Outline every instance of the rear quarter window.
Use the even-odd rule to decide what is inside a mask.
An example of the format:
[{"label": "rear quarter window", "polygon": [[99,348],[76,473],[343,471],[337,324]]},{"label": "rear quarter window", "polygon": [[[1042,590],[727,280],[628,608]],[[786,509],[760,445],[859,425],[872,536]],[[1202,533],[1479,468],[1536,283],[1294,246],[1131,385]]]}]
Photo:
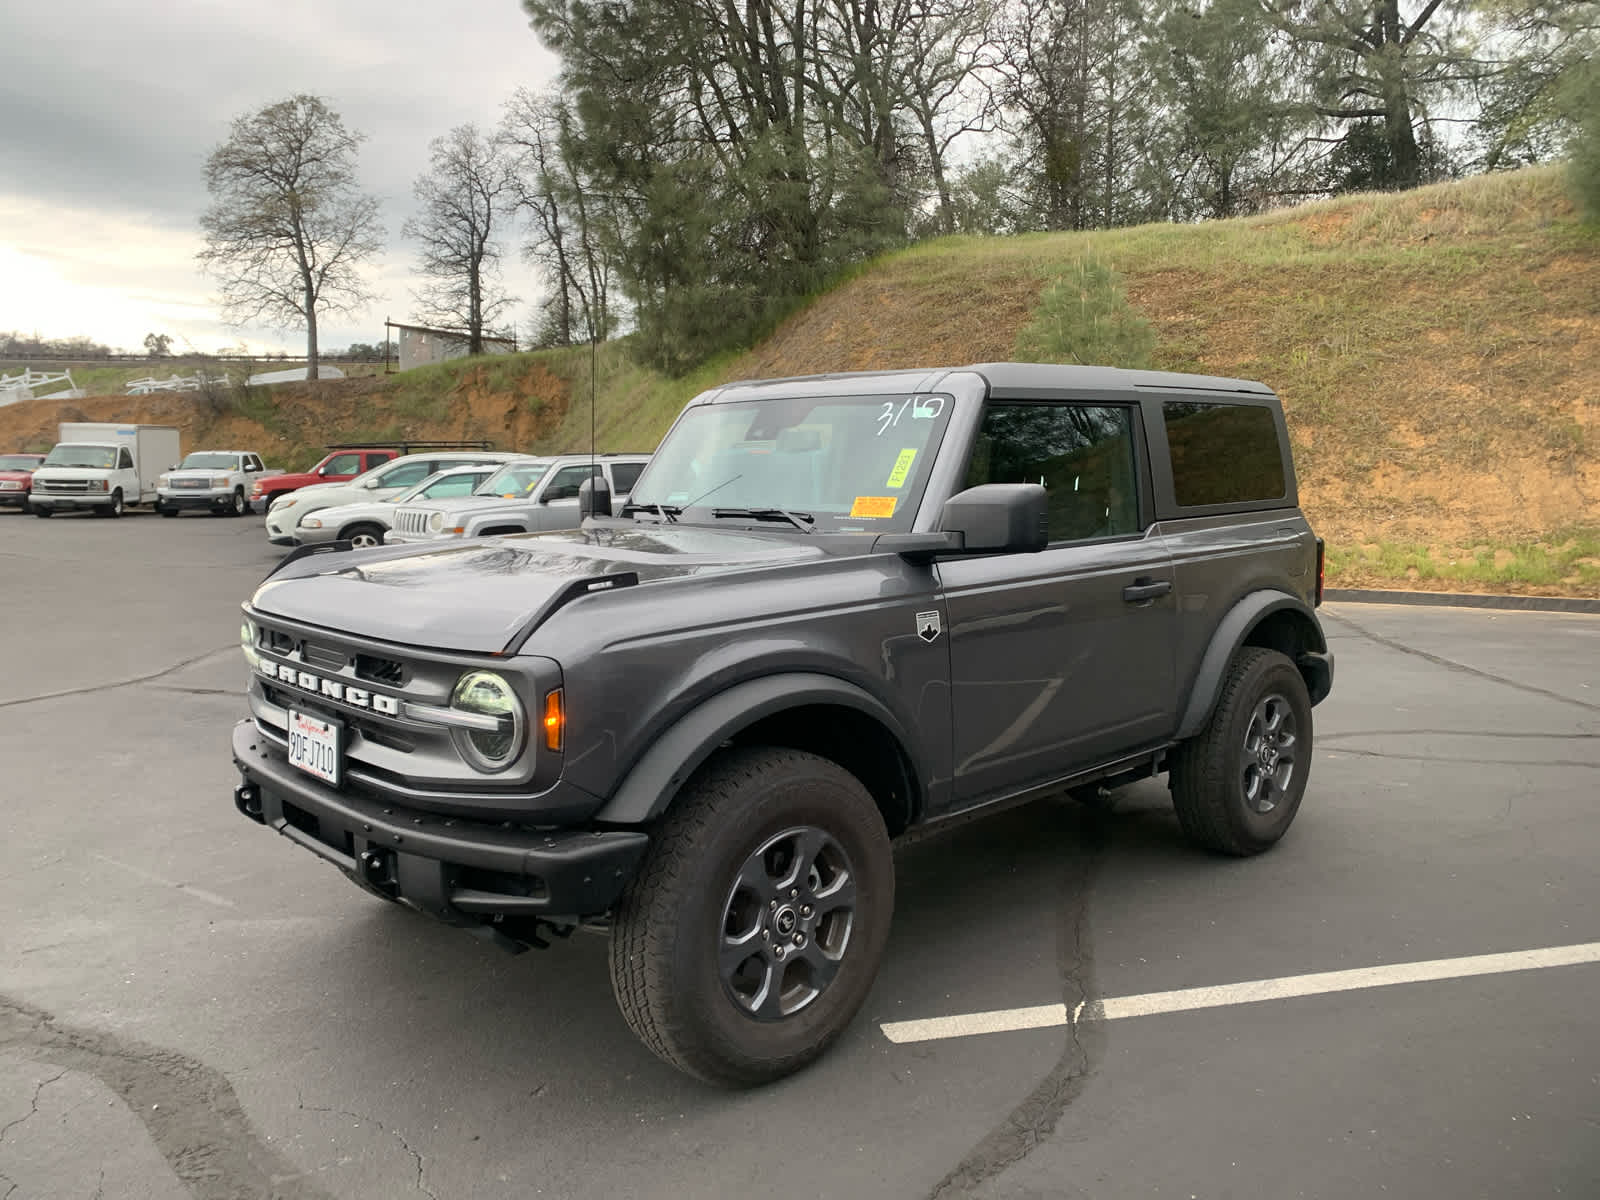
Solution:
[{"label": "rear quarter window", "polygon": [[1208,402],[1186,401],[1162,403],[1176,502],[1181,507],[1247,503],[1285,498],[1287,489],[1277,425],[1273,411],[1266,406]]}]

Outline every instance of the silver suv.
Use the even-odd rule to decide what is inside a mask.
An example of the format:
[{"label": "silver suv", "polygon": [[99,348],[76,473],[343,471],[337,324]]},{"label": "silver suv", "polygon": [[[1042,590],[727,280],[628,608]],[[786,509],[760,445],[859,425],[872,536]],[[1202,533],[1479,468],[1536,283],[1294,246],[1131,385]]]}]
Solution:
[{"label": "silver suv", "polygon": [[404,504],[395,511],[386,543],[424,542],[443,538],[484,536],[578,528],[581,523],[578,489],[592,474],[605,480],[611,491],[614,511],[620,511],[650,456],[643,454],[586,454],[524,459],[507,464],[472,496],[423,504]]}]

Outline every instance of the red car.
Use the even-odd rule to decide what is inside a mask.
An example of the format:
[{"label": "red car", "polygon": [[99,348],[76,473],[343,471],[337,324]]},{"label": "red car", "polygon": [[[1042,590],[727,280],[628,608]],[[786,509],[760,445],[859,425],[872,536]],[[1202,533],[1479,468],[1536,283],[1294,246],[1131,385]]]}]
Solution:
[{"label": "red car", "polygon": [[25,513],[32,511],[29,501],[32,474],[43,463],[45,456],[41,454],[19,454],[0,454],[0,507],[18,507]]},{"label": "red car", "polygon": [[395,451],[387,449],[338,448],[306,472],[265,477],[255,481],[250,496],[252,508],[264,512],[277,497],[311,484],[347,480],[395,457]]}]

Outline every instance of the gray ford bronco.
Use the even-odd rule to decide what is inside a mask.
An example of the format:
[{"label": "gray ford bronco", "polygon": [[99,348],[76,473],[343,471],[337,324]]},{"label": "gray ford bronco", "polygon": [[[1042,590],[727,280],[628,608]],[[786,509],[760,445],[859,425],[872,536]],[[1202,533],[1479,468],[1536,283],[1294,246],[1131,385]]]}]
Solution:
[{"label": "gray ford bronco", "polygon": [[[617,516],[590,517],[581,529],[425,546],[305,549],[288,557],[243,607],[251,716],[233,734],[238,810],[331,862],[365,890],[519,949],[586,926],[609,932],[613,992],[630,1027],[661,1058],[707,1081],[749,1085],[793,1072],[822,1054],[863,1004],[885,948],[895,893],[892,839],[955,815],[1053,793],[1092,795],[1165,771],[1183,833],[1209,851],[1245,856],[1270,848],[1293,822],[1312,767],[1312,707],[1330,692],[1334,664],[1317,617],[1323,548],[1301,513],[1281,403],[1261,383],[1086,366],[989,365],[736,383],[697,395],[677,420]],[[586,483],[588,512],[611,511]]]}]

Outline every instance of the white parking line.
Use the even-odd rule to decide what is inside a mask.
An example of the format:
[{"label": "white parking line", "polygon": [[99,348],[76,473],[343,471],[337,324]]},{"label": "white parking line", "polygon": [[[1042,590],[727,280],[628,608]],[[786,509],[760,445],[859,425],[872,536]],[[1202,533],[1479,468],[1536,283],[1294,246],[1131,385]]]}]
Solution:
[{"label": "white parking line", "polygon": [[[1079,1005],[1072,1021],[1111,1020],[1339,992],[1600,962],[1600,941],[1514,952],[1396,964],[1110,998]],[[909,1043],[1068,1025],[1070,1019],[1063,1003],[880,1024],[881,1030],[892,1043]]]}]

